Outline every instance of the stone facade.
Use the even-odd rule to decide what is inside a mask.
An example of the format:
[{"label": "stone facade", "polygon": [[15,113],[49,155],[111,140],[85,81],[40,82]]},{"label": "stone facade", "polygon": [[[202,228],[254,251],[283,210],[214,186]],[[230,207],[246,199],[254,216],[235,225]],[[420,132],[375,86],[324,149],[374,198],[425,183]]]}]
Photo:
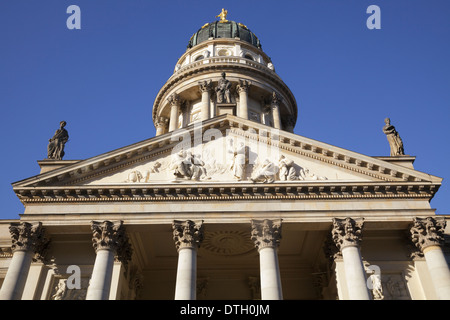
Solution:
[{"label": "stone facade", "polygon": [[442,179],[413,169],[414,157],[401,155],[382,157],[371,157],[294,134],[297,105],[291,92],[276,73],[272,63],[260,47],[236,37],[217,38],[211,37],[189,48],[176,64],[174,73],[157,94],[153,108],[153,120],[156,130],[155,137],[84,160],[46,159],[38,162],[42,171],[36,176],[13,183],[13,190],[26,209],[19,219],[0,221],[0,299],[50,300],[163,299],[241,299],[341,300],[450,299],[450,275],[448,265],[448,217],[436,215],[429,203],[441,185]]}]

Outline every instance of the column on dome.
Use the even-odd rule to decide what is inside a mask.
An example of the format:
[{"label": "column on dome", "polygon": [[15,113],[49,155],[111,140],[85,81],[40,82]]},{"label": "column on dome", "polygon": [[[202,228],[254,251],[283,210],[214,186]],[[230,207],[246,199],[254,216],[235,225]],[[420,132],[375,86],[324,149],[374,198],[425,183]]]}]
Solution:
[{"label": "column on dome", "polygon": [[238,116],[245,119],[248,119],[248,91],[251,84],[250,81],[240,79],[238,84],[236,88],[239,94],[239,103]]},{"label": "column on dome", "polygon": [[442,248],[444,241],[444,231],[446,224],[445,217],[430,217],[424,218],[414,217],[413,224],[410,230],[412,241],[424,254],[427,266],[437,295],[440,300],[450,300],[450,271],[443,252]]},{"label": "column on dome", "polygon": [[20,222],[11,224],[9,228],[12,240],[12,244],[11,248],[13,255],[10,265],[0,291],[0,300],[21,300],[25,285],[31,264],[35,255],[41,258],[43,253],[49,242],[45,237],[45,231],[40,222],[36,223]]},{"label": "column on dome", "polygon": [[170,110],[169,128],[169,132],[171,132],[177,129],[178,127],[178,118],[180,110],[181,103],[181,99],[179,95],[175,93],[174,93],[168,97],[168,103],[169,101],[171,107]]},{"label": "column on dome", "polygon": [[96,257],[93,270],[86,297],[86,300],[106,300],[109,298],[114,264],[115,260],[121,262],[126,265],[131,258],[132,252],[131,246],[128,240],[122,221],[106,221],[100,222],[92,220],[91,225],[93,246],[96,253]]},{"label": "column on dome", "polygon": [[204,80],[206,81],[202,81],[198,82],[199,88],[199,90],[201,94],[201,119],[202,121],[207,120],[210,118],[210,98],[212,87],[212,81],[210,80]]},{"label": "column on dome", "polygon": [[196,295],[197,262],[197,251],[204,237],[203,230],[203,221],[190,221],[192,220],[180,221],[174,220],[172,225],[173,229],[173,237],[178,254],[178,261],[175,294],[175,300],[196,300]]},{"label": "column on dome", "polygon": [[266,300],[281,300],[283,299],[281,282],[277,250],[281,237],[281,219],[273,220],[266,219],[264,220],[252,220],[251,223],[252,227],[251,238],[254,242],[255,246],[259,252],[260,262],[261,299]]},{"label": "column on dome", "polygon": [[161,117],[158,117],[155,123],[156,129],[156,136],[162,135],[163,134],[167,132],[168,126],[168,121],[170,120],[165,117],[159,116]]},{"label": "column on dome", "polygon": [[272,93],[271,102],[272,116],[274,124],[274,128],[277,129],[281,129],[281,121],[280,110],[281,98],[275,91]]},{"label": "column on dome", "polygon": [[346,282],[349,298],[351,300],[371,300],[370,295],[367,287],[365,271],[360,252],[360,243],[362,239],[362,230],[364,222],[363,218],[357,219],[352,219],[347,217],[346,219],[333,218],[333,227],[331,232],[334,243],[342,255],[344,265]]}]

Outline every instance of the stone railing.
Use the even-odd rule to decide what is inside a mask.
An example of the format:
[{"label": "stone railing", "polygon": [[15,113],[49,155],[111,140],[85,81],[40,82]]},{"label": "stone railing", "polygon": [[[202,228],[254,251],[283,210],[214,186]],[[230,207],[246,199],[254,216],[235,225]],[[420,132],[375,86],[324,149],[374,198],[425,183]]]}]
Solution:
[{"label": "stone railing", "polygon": [[244,58],[235,56],[231,56],[227,57],[220,56],[218,57],[213,57],[205,58],[201,60],[193,62],[181,67],[175,71],[171,78],[179,74],[204,65],[213,64],[241,64],[255,68],[266,72],[270,72],[275,75],[274,71],[263,64]]}]

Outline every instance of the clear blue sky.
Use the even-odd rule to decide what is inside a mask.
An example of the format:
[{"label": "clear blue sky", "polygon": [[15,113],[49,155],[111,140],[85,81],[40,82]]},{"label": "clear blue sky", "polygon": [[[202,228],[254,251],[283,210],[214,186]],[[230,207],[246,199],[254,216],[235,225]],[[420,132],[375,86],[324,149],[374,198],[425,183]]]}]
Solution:
[{"label": "clear blue sky", "polygon": [[[0,190],[1,202],[0,219],[18,218],[24,208],[12,190],[11,183],[39,174],[38,160],[45,159],[47,144],[62,120],[66,120],[70,138],[66,146],[66,160],[87,158],[153,137],[156,133],[151,118],[152,105],[159,90],[172,73],[177,60],[185,51],[189,39],[203,24],[216,20],[215,16],[225,7],[229,12],[228,19],[246,24],[260,39],[264,50],[272,59],[277,71],[296,97],[300,112],[294,133],[370,156],[389,156],[389,145],[382,131],[385,117],[389,117],[403,139],[406,153],[416,157],[415,169],[444,178],[443,185],[431,203],[438,213],[450,214],[449,122],[450,117],[450,0],[329,0],[227,1],[61,0],[47,1],[0,0],[0,44],[1,168]],[[81,8],[81,30],[70,30],[66,27],[67,7],[74,4]],[[369,30],[366,25],[368,5],[378,5],[381,10],[381,29]]]}]

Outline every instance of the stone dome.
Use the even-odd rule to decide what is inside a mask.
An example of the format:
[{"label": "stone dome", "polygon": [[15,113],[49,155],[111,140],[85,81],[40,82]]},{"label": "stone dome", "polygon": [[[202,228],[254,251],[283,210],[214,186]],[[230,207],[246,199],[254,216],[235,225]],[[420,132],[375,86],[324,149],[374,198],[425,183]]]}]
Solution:
[{"label": "stone dome", "polygon": [[201,27],[197,32],[193,34],[188,44],[187,49],[189,49],[199,44],[212,38],[214,39],[221,38],[238,38],[243,41],[247,42],[260,49],[261,49],[261,45],[259,40],[257,36],[252,32],[244,25],[240,23],[233,21],[224,20],[220,20],[215,22],[207,23]]}]

